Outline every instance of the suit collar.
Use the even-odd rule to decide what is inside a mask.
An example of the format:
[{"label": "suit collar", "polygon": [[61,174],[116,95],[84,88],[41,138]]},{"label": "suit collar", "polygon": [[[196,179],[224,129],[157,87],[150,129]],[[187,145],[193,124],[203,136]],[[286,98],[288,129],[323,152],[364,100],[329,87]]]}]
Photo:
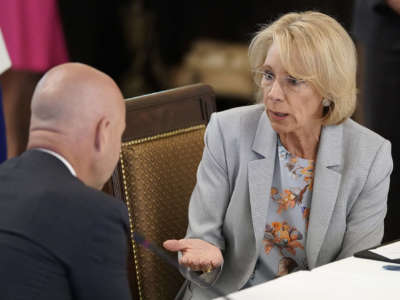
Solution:
[{"label": "suit collar", "polygon": [[43,148],[36,148],[32,150],[36,150],[44,152],[49,154],[55,157],[61,161],[68,169],[73,176],[77,177],[77,176],[76,172],[72,166],[67,160],[67,159],[62,156],[62,155],[55,152],[51,150]]},{"label": "suit collar", "polygon": [[63,162],[54,156],[48,153],[41,151],[36,150],[38,149],[30,149],[22,154],[20,157],[21,161],[20,163],[24,163],[27,167],[32,169],[33,171],[40,172],[44,172],[48,173],[57,172],[57,176],[62,174],[72,178],[77,178],[72,175],[70,171]]}]

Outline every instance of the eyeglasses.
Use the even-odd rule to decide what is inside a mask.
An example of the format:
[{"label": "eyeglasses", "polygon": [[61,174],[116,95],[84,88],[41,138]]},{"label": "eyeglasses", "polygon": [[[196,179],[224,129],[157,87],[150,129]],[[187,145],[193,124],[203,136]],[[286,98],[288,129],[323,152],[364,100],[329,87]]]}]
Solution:
[{"label": "eyeglasses", "polygon": [[280,86],[283,90],[286,93],[290,92],[294,93],[298,92],[308,84],[305,80],[295,78],[289,75],[282,78],[277,78],[272,71],[263,71],[255,70],[254,73],[259,74],[259,76],[256,76],[256,83],[261,87],[267,90],[271,89],[275,81],[278,80]]}]

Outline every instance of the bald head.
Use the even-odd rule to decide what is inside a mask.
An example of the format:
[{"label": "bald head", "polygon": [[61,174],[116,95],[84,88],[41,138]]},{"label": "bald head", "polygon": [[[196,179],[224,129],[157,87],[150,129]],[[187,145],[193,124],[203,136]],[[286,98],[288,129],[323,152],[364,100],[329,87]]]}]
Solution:
[{"label": "bald head", "polygon": [[122,105],[122,96],[120,90],[111,78],[105,74],[89,66],[77,63],[68,63],[56,67],[47,72],[39,82],[33,95],[32,104],[31,132],[39,130],[45,130],[54,131],[66,134],[71,131],[77,131],[77,133],[88,126],[97,118],[103,114],[115,113],[116,108]]},{"label": "bald head", "polygon": [[[54,151],[67,158],[70,163],[75,164],[74,168],[79,168],[85,162],[91,163],[91,156],[95,156],[99,142],[115,143],[120,142],[120,128],[124,127],[125,117],[125,108],[122,95],[117,85],[109,76],[87,65],[76,63],[67,63],[56,67],[47,72],[39,82],[33,95],[31,107],[32,112],[28,148],[46,148]],[[118,140],[112,141],[108,135],[104,141],[105,134],[114,134],[119,135]],[[91,169],[96,166],[86,166]]]}]

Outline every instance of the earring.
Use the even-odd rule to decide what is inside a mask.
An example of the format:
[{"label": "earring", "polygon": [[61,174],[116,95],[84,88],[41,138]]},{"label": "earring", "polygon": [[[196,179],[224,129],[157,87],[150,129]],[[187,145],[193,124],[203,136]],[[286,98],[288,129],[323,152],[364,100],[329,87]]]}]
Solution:
[{"label": "earring", "polygon": [[322,102],[322,105],[325,107],[329,107],[331,105],[331,101],[328,99],[324,98]]}]

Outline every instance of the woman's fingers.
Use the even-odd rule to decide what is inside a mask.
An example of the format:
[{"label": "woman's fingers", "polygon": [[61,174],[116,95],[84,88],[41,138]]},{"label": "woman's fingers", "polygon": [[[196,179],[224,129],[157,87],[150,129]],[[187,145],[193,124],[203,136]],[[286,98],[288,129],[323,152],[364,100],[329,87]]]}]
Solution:
[{"label": "woman's fingers", "polygon": [[163,243],[163,247],[168,250],[174,252],[180,251],[182,250],[182,246],[179,240],[168,240]]},{"label": "woman's fingers", "polygon": [[179,261],[180,264],[185,266],[195,271],[199,271],[208,272],[214,268],[219,267],[222,263],[223,259],[222,254],[219,248],[209,243],[199,239],[182,239],[180,240],[168,240],[163,243],[164,248],[170,251],[181,251],[182,255]]},{"label": "woman's fingers", "polygon": [[189,239],[185,239],[177,240],[171,239],[173,240],[168,240],[163,243],[163,247],[168,250],[173,252],[182,251],[183,251],[193,246],[193,240]]},{"label": "woman's fingers", "polygon": [[201,261],[197,259],[192,259],[194,260],[187,260],[185,264],[184,262],[183,265],[189,268],[194,271],[202,271],[204,272],[212,270],[211,265],[213,265],[209,262]]},{"label": "woman's fingers", "polygon": [[215,261],[209,253],[207,253],[200,255],[195,255],[187,251],[182,256],[180,262],[183,265],[195,271],[200,271],[209,272],[216,267],[221,265],[221,263],[217,261]]}]

